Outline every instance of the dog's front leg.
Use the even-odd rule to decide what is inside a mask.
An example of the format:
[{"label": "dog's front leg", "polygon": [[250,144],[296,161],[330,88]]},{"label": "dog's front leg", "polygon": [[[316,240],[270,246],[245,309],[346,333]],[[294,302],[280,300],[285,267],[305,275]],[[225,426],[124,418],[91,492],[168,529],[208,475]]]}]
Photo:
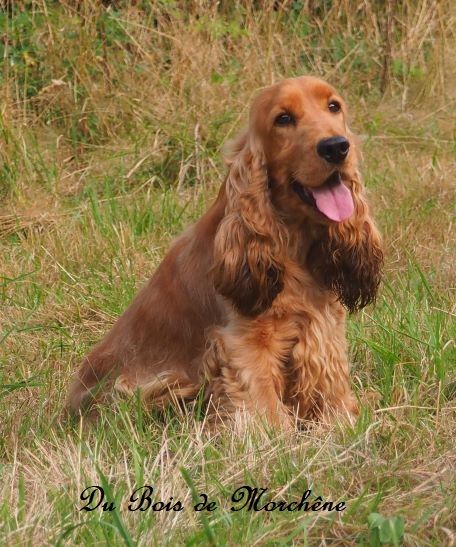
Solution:
[{"label": "dog's front leg", "polygon": [[[327,422],[340,418],[353,422],[358,414],[358,407],[352,392],[350,380],[344,329],[340,326],[330,329],[316,321],[309,320],[302,328],[300,339],[292,351],[292,367],[295,377],[292,392],[292,403],[301,419],[308,420],[320,419]],[[331,336],[326,335],[330,332]],[[320,343],[324,340],[325,344]]]},{"label": "dog's front leg", "polygon": [[289,428],[293,426],[292,416],[283,401],[286,387],[286,373],[285,366],[295,340],[291,328],[280,328],[273,319],[264,317],[252,321],[238,318],[227,326],[213,333],[213,339],[205,358],[205,362],[210,365],[206,368],[216,372],[209,382],[213,405],[224,415],[242,410],[265,419],[274,426]]}]

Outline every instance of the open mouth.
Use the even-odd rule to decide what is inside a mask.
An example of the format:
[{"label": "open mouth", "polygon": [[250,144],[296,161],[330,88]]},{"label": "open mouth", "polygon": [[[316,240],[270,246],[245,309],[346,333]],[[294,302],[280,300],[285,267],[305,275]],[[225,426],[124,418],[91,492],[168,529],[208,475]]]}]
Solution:
[{"label": "open mouth", "polygon": [[331,220],[339,222],[345,220],[351,216],[354,210],[354,205],[352,195],[350,191],[343,182],[340,173],[336,171],[320,186],[316,188],[306,187],[297,180],[292,181],[292,187],[294,191],[304,203],[314,208]]}]

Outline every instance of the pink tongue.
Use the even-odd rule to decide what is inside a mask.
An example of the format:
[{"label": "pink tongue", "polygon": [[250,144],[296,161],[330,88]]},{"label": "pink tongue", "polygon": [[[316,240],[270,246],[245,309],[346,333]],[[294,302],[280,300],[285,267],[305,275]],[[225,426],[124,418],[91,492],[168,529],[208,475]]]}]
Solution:
[{"label": "pink tongue", "polygon": [[354,204],[350,190],[344,185],[339,176],[339,182],[335,185],[324,185],[323,187],[315,188],[308,188],[311,192],[316,201],[316,205],[319,211],[332,220],[337,221],[342,221],[348,218],[352,215],[354,208]]}]

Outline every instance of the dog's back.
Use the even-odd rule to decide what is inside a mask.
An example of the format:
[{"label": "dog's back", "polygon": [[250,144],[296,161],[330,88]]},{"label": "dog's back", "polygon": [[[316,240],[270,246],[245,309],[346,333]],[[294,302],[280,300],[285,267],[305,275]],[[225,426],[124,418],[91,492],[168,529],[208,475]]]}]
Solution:
[{"label": "dog's back", "polygon": [[200,387],[200,370],[201,356],[204,350],[206,329],[223,321],[223,306],[220,305],[211,280],[212,271],[213,240],[219,223],[225,211],[223,187],[218,198],[214,204],[200,220],[176,240],[153,276],[101,342],[84,359],[70,388],[67,404],[69,410],[77,413],[86,411],[96,402],[102,400],[114,383],[122,392],[133,393],[139,386],[146,396],[152,397],[158,402],[168,394],[171,385],[174,393],[186,397],[195,396]]}]

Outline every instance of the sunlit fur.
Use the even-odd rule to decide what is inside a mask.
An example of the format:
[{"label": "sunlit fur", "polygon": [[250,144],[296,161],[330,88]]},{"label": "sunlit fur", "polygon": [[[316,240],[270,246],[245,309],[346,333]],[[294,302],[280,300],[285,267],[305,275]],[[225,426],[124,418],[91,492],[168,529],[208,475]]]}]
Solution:
[{"label": "sunlit fur", "polygon": [[[110,385],[129,395],[139,388],[143,398],[160,407],[172,399],[191,399],[203,391],[210,411],[229,417],[238,411],[263,415],[272,424],[288,427],[294,418],[313,419],[357,415],[357,405],[350,388],[345,331],[345,309],[355,311],[374,301],[379,282],[382,260],[381,241],[369,213],[357,167],[356,143],[347,126],[345,103],[333,88],[317,78],[305,77],[285,80],[260,92],[253,102],[247,129],[232,143],[226,158],[228,173],[217,199],[204,216],[176,240],[152,278],[103,340],[84,360],[70,391],[68,407],[75,411],[84,411],[105,398]],[[292,187],[296,179],[306,188],[320,187],[336,169],[316,154],[318,140],[337,135],[347,137],[351,146],[347,159],[337,168],[345,185],[351,190],[356,210],[350,218],[337,224],[300,199]],[[282,111],[292,112],[294,124],[279,126],[273,122]],[[333,113],[327,107],[331,99],[341,103],[341,112]]]}]

